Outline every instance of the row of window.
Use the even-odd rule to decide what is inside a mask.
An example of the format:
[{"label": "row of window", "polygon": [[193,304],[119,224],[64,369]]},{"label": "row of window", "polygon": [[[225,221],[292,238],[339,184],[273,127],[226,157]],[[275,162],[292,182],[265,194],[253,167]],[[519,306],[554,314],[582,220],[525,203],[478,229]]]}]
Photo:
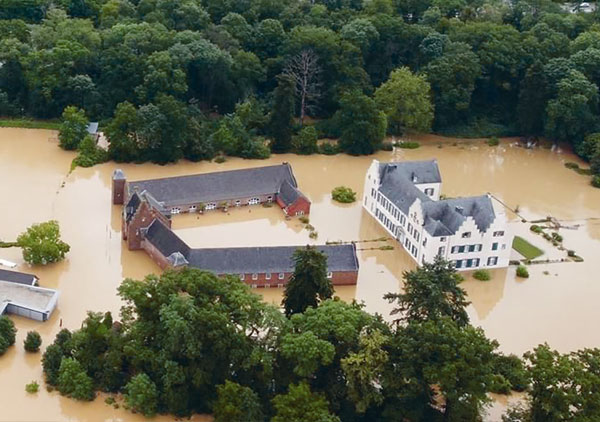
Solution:
[{"label": "row of window", "polygon": [[472,245],[467,245],[453,246],[451,249],[451,253],[455,253],[474,252],[478,252],[482,250],[482,244],[470,244]]},{"label": "row of window", "polygon": [[417,256],[418,250],[416,246],[412,244],[408,238],[409,237],[405,237],[404,244],[405,247],[408,252],[411,253],[412,256],[416,258]]},{"label": "row of window", "polygon": [[376,209],[376,213],[375,211],[376,216],[384,226],[386,226],[392,233],[396,233],[396,227],[394,223],[382,212],[378,209]]},{"label": "row of window", "polygon": [[[456,269],[463,268],[472,268],[479,267],[480,263],[480,258],[471,258],[473,259],[455,260],[454,262]],[[492,256],[487,258],[487,266],[493,266],[497,265],[498,261],[498,256]]]},{"label": "row of window", "polygon": [[[253,280],[258,280],[259,274],[254,272],[251,276],[252,281]],[[278,273],[278,279],[282,281],[285,277],[285,273]],[[270,272],[265,274],[265,280],[270,280],[272,276]],[[327,279],[331,279],[333,275],[332,271],[327,273]],[[240,281],[245,279],[245,274],[241,273],[243,274],[239,274]]]},{"label": "row of window", "polygon": [[[282,288],[284,285],[282,283],[278,283],[277,286],[278,288]],[[259,286],[256,284],[251,284],[251,288],[256,288]],[[272,286],[269,284],[264,284],[265,289],[266,288],[270,288]]]},{"label": "row of window", "polygon": [[[260,198],[256,197],[248,200],[248,205],[255,205],[260,203]],[[213,210],[217,208],[217,203],[207,203],[205,206],[205,210]],[[181,207],[172,207],[171,210],[171,214],[177,214],[181,213]],[[191,205],[188,210],[190,212],[195,212],[197,209],[197,205]],[[235,206],[241,206],[241,200],[235,200]],[[267,196],[267,202],[272,202],[273,200],[272,196]]]}]

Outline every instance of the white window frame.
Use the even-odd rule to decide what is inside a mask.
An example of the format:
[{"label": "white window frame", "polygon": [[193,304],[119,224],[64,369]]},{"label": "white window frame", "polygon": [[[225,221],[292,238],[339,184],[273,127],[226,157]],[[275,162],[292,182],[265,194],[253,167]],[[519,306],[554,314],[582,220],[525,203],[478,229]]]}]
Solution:
[{"label": "white window frame", "polygon": [[243,274],[239,274],[240,281],[241,280],[243,281],[245,278],[245,274],[241,273]]},{"label": "white window frame", "polygon": [[216,209],[217,204],[215,203],[207,203],[205,209],[208,210],[212,210]]},{"label": "white window frame", "polygon": [[327,273],[327,277],[328,279],[332,279],[333,275],[334,274],[330,271],[328,272]]},{"label": "white window frame", "polygon": [[258,280],[258,275],[257,273],[253,273],[252,276],[252,280]]},{"label": "white window frame", "polygon": [[256,205],[260,203],[260,199],[261,198],[255,197],[248,199],[248,205]]},{"label": "white window frame", "polygon": [[265,279],[268,280],[272,279],[271,278],[271,273],[266,273],[265,275]]},{"label": "white window frame", "polygon": [[280,272],[278,275],[278,279],[281,280],[283,280],[285,277],[285,273]]}]

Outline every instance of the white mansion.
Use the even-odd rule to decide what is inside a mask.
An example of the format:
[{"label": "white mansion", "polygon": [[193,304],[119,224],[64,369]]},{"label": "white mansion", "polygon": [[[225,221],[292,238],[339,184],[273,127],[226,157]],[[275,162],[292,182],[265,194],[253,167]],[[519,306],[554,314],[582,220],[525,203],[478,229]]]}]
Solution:
[{"label": "white mansion", "polygon": [[381,163],[374,159],[366,175],[363,202],[364,208],[378,220],[381,224],[408,252],[418,264],[432,262],[437,254],[454,263],[457,269],[462,270],[481,268],[496,268],[508,266],[512,240],[512,236],[508,231],[506,216],[502,207],[491,200],[489,195],[440,200],[441,178],[436,160]]}]

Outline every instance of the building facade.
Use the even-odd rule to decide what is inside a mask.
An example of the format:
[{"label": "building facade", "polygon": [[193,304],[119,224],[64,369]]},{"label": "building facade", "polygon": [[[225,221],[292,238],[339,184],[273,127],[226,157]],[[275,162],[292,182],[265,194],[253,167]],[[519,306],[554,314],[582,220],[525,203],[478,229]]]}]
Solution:
[{"label": "building facade", "polygon": [[172,215],[189,212],[201,212],[232,207],[237,207],[267,203],[277,203],[286,215],[294,216],[309,214],[311,202],[299,189],[291,167],[288,162],[279,165],[166,178],[135,181],[128,181],[123,171],[119,169],[114,171],[112,184],[113,196],[113,204],[127,204],[135,193],[144,193],[156,208],[163,208],[165,212]]},{"label": "building facade", "polygon": [[[307,215],[310,210],[310,201],[299,191],[289,163],[276,166],[134,182],[127,182],[123,172],[117,169],[113,174],[113,204],[124,204],[122,215],[122,237],[130,250],[143,250],[163,269],[170,268],[191,267],[210,271],[220,276],[234,274],[252,287],[281,287],[287,284],[294,270],[293,254],[300,246],[209,248],[190,248],[171,228],[171,218],[182,212],[194,212],[232,206],[253,205],[268,202],[276,202],[287,215]],[[327,256],[328,276],[334,285],[353,285],[357,283],[359,266],[354,244],[340,245],[325,245],[317,247]]]},{"label": "building facade", "polygon": [[442,180],[436,160],[381,163],[375,159],[368,170],[365,178],[363,206],[384,228],[389,234],[395,238],[419,265],[433,260],[438,255],[452,262],[458,270],[469,270],[481,268],[499,268],[508,266],[512,241],[503,207],[492,199],[489,195],[447,199],[440,199]]}]

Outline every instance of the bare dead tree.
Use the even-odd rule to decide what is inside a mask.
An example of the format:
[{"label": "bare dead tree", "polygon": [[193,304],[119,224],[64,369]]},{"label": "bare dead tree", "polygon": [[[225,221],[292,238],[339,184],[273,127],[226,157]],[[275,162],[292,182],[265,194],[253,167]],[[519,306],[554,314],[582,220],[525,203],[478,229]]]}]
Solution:
[{"label": "bare dead tree", "polygon": [[292,77],[295,82],[296,95],[299,99],[300,105],[300,122],[302,126],[307,112],[313,111],[317,101],[321,94],[321,84],[320,79],[321,69],[318,63],[318,56],[312,49],[306,49],[290,59],[284,69],[285,73]]}]

